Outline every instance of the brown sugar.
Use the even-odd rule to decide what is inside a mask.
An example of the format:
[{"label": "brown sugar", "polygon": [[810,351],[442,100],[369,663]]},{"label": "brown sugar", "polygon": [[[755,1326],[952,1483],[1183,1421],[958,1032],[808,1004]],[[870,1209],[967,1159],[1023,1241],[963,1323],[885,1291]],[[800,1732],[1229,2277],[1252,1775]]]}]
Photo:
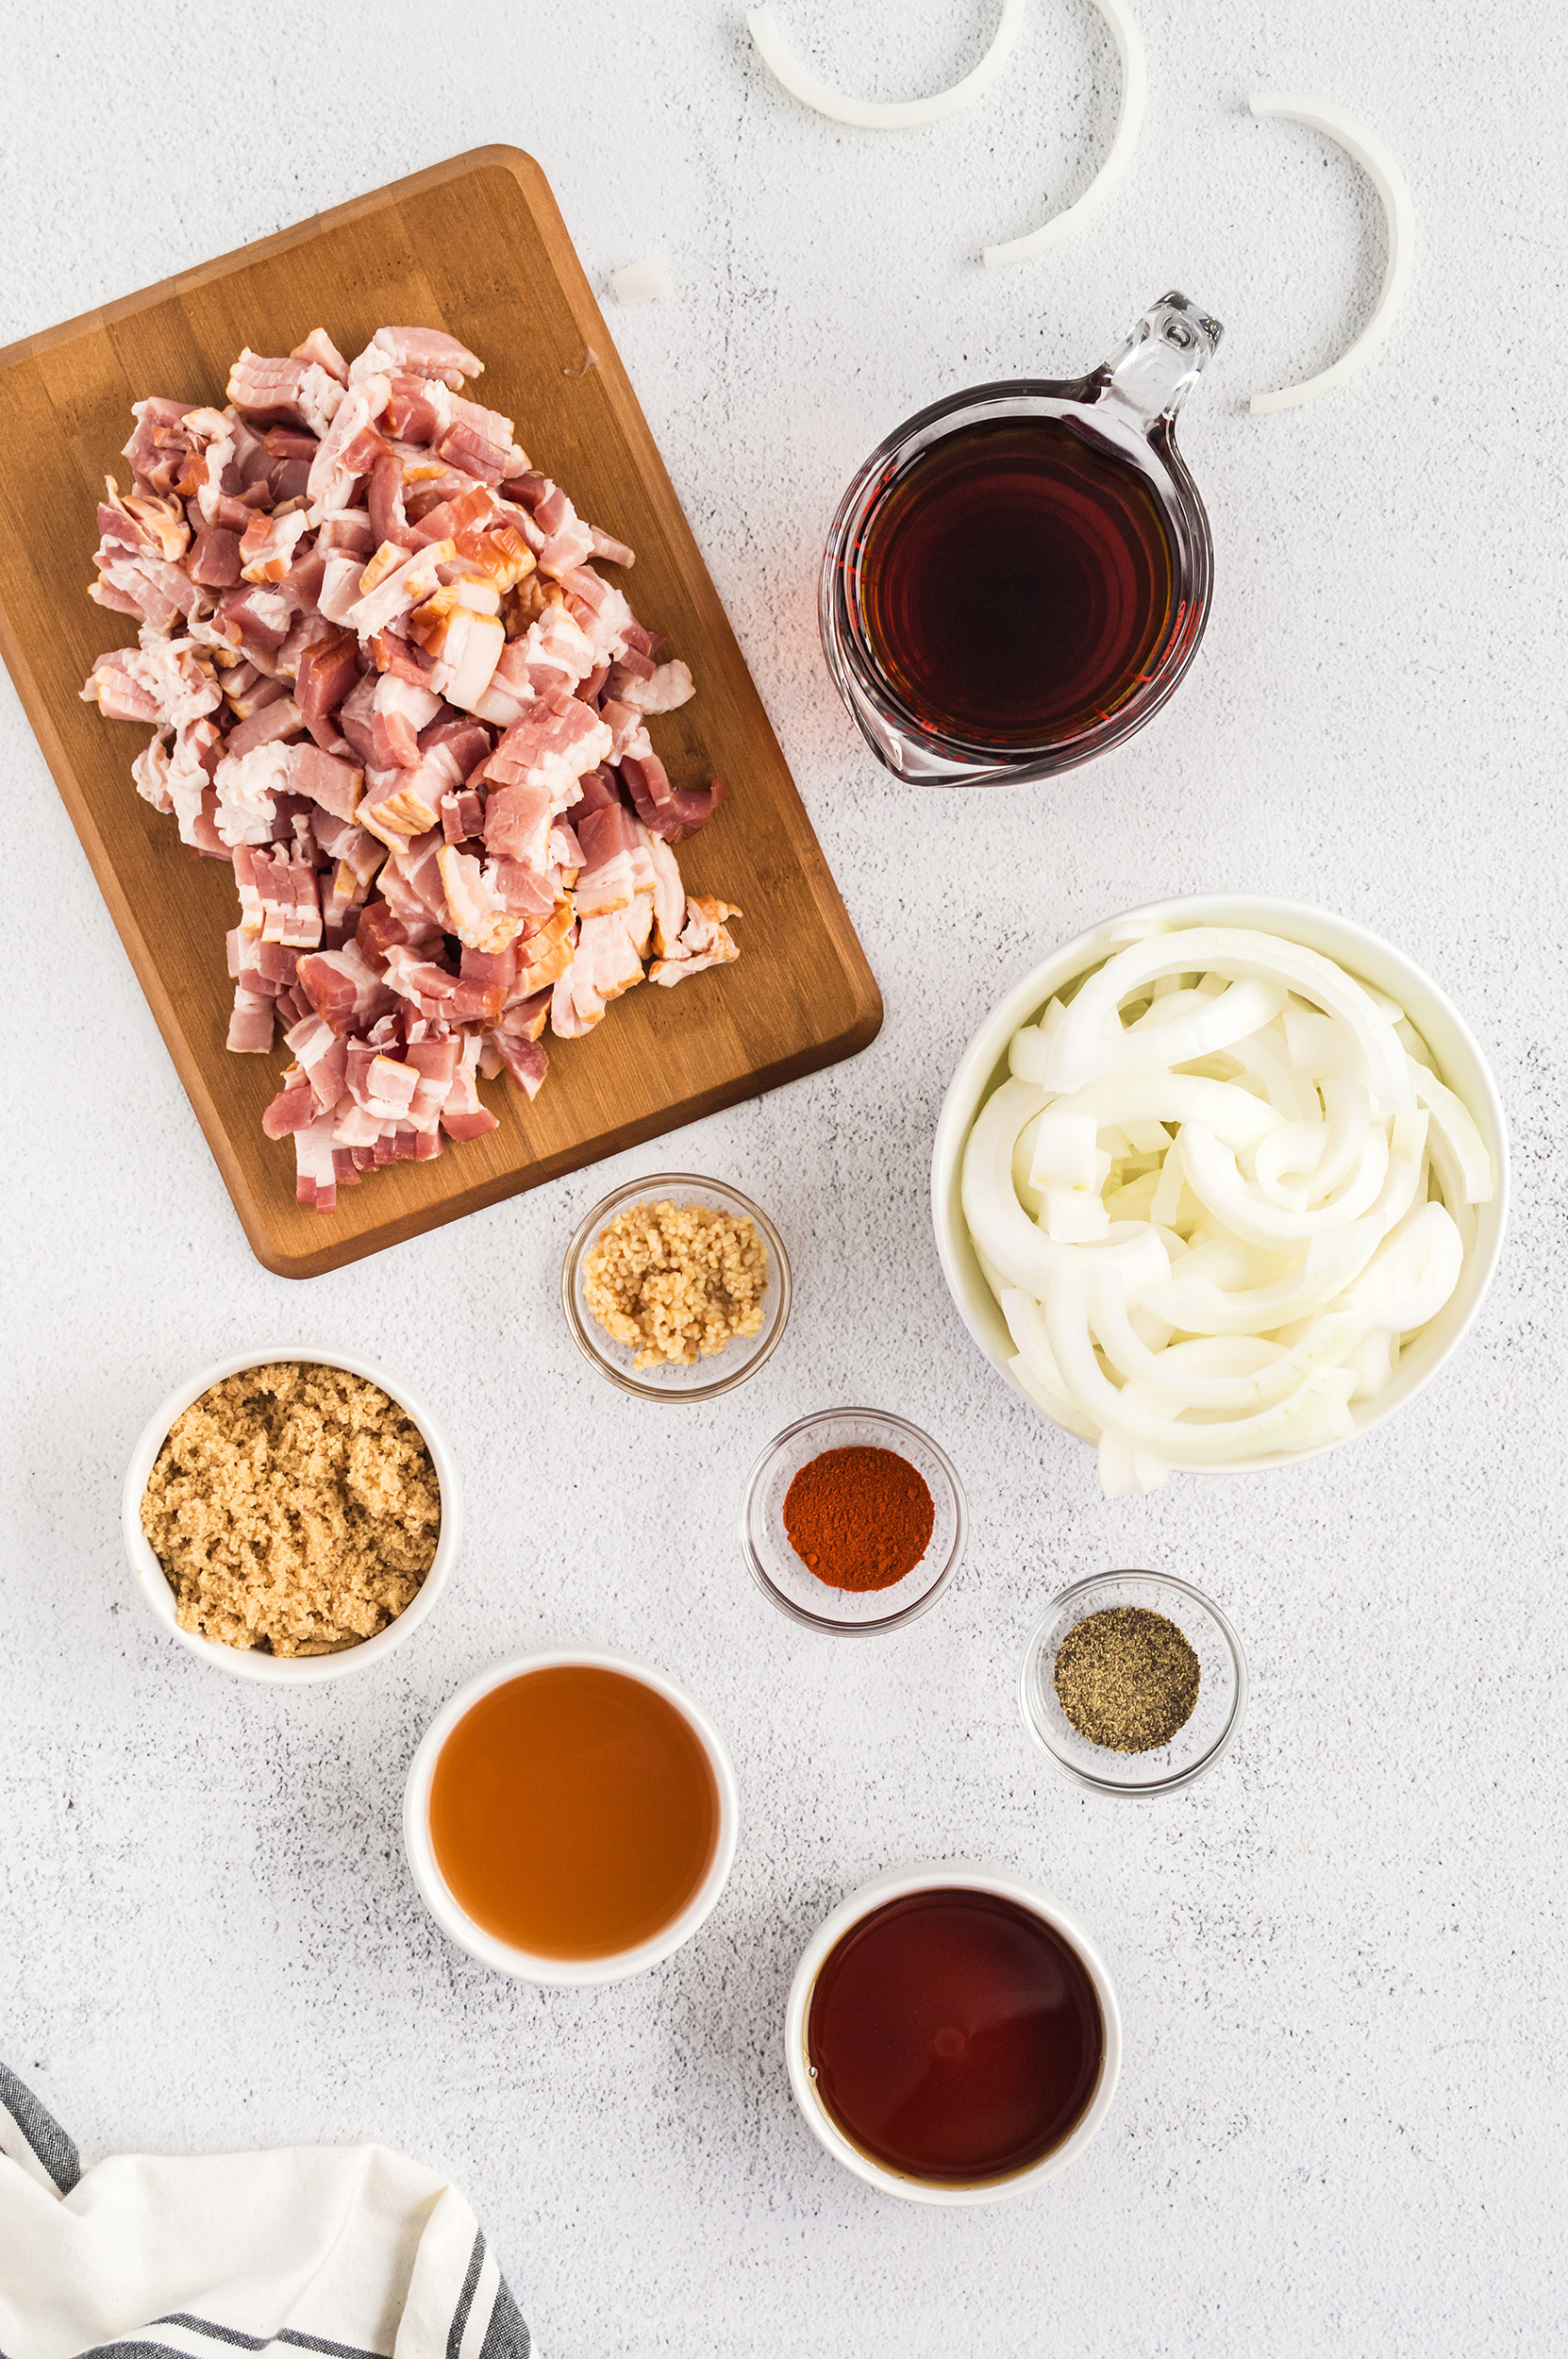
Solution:
[{"label": "brown sugar", "polygon": [[212,1386],[176,1419],[154,1466],[142,1504],[142,1527],[175,1592],[179,1625],[212,1641],[292,1658],[338,1651],[364,1641],[396,1618],[414,1598],[435,1556],[441,1519],[440,1485],[425,1445],[411,1418],[378,1387],[345,1371],[311,1364],[276,1364],[245,1370]]},{"label": "brown sugar", "polygon": [[583,1263],[584,1293],[589,1311],[616,1342],[638,1347],[633,1365],[639,1370],[659,1364],[689,1364],[723,1350],[733,1338],[759,1332],[768,1277],[767,1250],[751,1219],[725,1211],[667,1201],[627,1206],[602,1230]]}]

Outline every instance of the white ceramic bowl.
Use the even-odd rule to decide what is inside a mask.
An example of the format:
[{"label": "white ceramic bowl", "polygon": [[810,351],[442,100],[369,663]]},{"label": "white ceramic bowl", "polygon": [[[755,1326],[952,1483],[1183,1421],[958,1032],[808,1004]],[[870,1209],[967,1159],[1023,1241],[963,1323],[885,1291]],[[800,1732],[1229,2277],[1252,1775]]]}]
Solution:
[{"label": "white ceramic bowl", "polygon": [[[459,1689],[430,1725],[414,1753],[406,1786],[403,1821],[406,1854],[417,1890],[434,1921],[454,1943],[483,1964],[510,1978],[544,1986],[580,1986],[622,1981],[663,1962],[697,1932],[718,1902],[733,1863],[738,1834],[739,1795],[732,1765],[717,1729],[690,1696],[652,1666],[616,1653],[565,1649],[519,1657],[494,1665]],[[483,1696],[509,1681],[542,1669],[568,1665],[615,1670],[654,1689],[681,1714],[702,1744],[714,1778],[719,1806],[718,1837],[708,1872],[690,1902],[659,1934],[632,1949],[605,1957],[575,1960],[529,1953],[501,1940],[475,1921],[453,1897],[437,1863],[428,1825],[430,1790],[437,1756],[457,1724]]]},{"label": "white ceramic bowl", "polygon": [[[461,1510],[457,1469],[439,1428],[404,1384],[359,1359],[299,1345],[234,1355],[205,1368],[168,1397],[145,1426],[129,1464],[123,1491],[123,1528],[125,1548],[138,1590],[160,1624],[186,1648],[217,1670],[276,1686],[296,1685],[342,1677],[375,1665],[406,1640],[432,1609],[447,1579],[460,1540]],[[181,1627],[176,1618],[175,1596],[158,1558],[142,1532],[139,1510],[155,1464],[175,1420],[215,1382],[255,1367],[290,1362],[339,1368],[375,1384],[412,1418],[430,1453],[441,1491],[442,1517],[435,1557],[414,1598],[400,1615],[380,1631],[355,1647],[323,1656],[285,1658],[209,1640]]]},{"label": "white ceramic bowl", "polygon": [[[965,1863],[932,1863],[882,1875],[862,1885],[829,1915],[804,1951],[792,1983],[785,2017],[786,2061],[792,2092],[809,2126],[829,2153],[870,2185],[903,2200],[934,2205],[971,2206],[1006,2200],[1030,2191],[1075,2162],[1096,2134],[1109,2108],[1119,2075],[1122,2047],[1119,2007],[1107,1969],[1083,1927],[1037,1884],[1003,1869]],[[1030,2167],[1004,2178],[960,2186],[940,2184],[899,2174],[871,2160],[845,2137],[822,2102],[811,2076],[807,2042],[808,2013],[817,1976],[835,1946],[857,1922],[891,1900],[933,1888],[976,1890],[1003,1897],[1034,1913],[1073,1947],[1091,1977],[1101,2009],[1105,2044],[1100,2074],[1085,2113],[1062,2143]]]},{"label": "white ceramic bowl", "polygon": [[[960,1192],[962,1151],[975,1118],[1006,1073],[1009,1042],[1063,986],[1116,951],[1157,931],[1197,925],[1246,928],[1313,948],[1398,1001],[1435,1056],[1441,1076],[1475,1117],[1493,1161],[1497,1187],[1491,1202],[1476,1207],[1476,1236],[1449,1303],[1404,1351],[1391,1383],[1374,1398],[1352,1408],[1357,1438],[1406,1403],[1455,1350],[1479,1309],[1499,1257],[1508,1213],[1509,1162],[1505,1119],[1494,1083],[1474,1037],[1445,994],[1403,954],[1368,929],[1322,910],[1259,895],[1198,895],[1154,903],[1108,920],[1060,948],[1012,988],[974,1036],[959,1062],[938,1118],[932,1163],[932,1216],[942,1273],[963,1322],[985,1355],[1026,1399],[1008,1364],[1016,1352],[1000,1308],[982,1277],[962,1214]],[[1294,1464],[1343,1445],[1332,1441],[1309,1451],[1273,1453],[1198,1472],[1228,1476]],[[1067,1428],[1091,1440],[1088,1426]]]}]

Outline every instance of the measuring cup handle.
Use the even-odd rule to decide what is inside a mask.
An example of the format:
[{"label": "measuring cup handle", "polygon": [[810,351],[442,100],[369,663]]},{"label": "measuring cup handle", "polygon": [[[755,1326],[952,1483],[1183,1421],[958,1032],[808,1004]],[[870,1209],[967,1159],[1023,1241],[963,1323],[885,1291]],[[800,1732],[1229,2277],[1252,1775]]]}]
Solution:
[{"label": "measuring cup handle", "polygon": [[1185,295],[1173,290],[1149,308],[1135,323],[1125,342],[1095,372],[1100,400],[1124,403],[1148,433],[1159,422],[1173,419],[1222,340],[1223,328],[1215,319],[1200,311]]}]

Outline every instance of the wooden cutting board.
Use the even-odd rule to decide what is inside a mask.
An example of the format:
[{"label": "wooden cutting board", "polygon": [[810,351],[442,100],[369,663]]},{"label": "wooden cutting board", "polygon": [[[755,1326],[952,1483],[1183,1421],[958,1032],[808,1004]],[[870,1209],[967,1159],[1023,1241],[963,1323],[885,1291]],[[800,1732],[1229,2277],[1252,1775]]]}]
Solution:
[{"label": "wooden cutting board", "polygon": [[[859,1051],[877,1034],[882,1002],[726,619],[540,167],[520,150],[481,148],[0,352],[0,647],[256,1255],[275,1273],[302,1278],[331,1269]],[[440,326],[486,360],[478,397],[512,416],[532,462],[562,483],[579,510],[638,553],[626,587],[639,617],[692,668],[696,700],[653,724],[654,743],[678,784],[727,777],[729,802],[678,854],[688,888],[739,903],[740,962],[665,989],[643,985],[623,997],[585,1040],[549,1043],[550,1076],[531,1105],[505,1079],[481,1087],[501,1127],[428,1163],[391,1165],[341,1191],[335,1215],[295,1206],[292,1141],[269,1142],[259,1125],[288,1058],[230,1055],[224,1046],[231,997],[223,940],[238,911],[228,865],[192,855],[134,790],[128,769],[149,732],[103,719],[77,693],[97,653],[136,637],[132,623],[88,602],[96,503],[107,472],[129,489],[130,403],[155,393],[222,406],[228,367],[242,346],[284,355],[318,324],[350,355],[384,323]]]}]

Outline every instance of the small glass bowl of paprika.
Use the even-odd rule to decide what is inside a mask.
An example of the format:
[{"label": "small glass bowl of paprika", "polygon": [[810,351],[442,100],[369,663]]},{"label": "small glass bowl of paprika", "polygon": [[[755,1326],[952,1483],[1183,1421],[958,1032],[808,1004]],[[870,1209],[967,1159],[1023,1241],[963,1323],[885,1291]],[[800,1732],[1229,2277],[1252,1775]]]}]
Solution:
[{"label": "small glass bowl of paprika", "polygon": [[749,1478],[742,1512],[742,1545],[751,1573],[774,1605],[809,1628],[839,1634],[880,1633],[909,1622],[932,1605],[961,1560],[966,1531],[966,1504],[959,1475],[947,1456],[929,1436],[898,1416],[863,1407],[818,1411],[783,1430],[764,1450]]}]

